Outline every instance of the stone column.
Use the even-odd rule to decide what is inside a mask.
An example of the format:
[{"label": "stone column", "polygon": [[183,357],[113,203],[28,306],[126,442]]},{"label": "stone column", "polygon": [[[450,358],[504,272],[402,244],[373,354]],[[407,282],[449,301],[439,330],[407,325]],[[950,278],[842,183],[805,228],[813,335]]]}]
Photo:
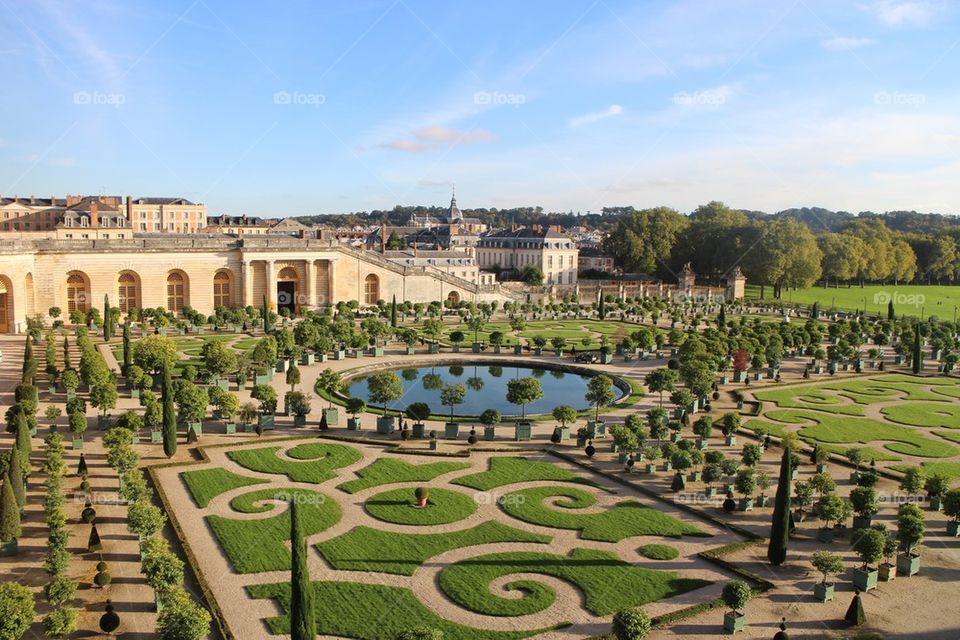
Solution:
[{"label": "stone column", "polygon": [[267,301],[273,311],[277,311],[276,279],[275,266],[275,260],[269,259],[264,261],[265,277],[265,293]]},{"label": "stone column", "polygon": [[253,260],[247,259],[241,263],[242,294],[241,301],[244,306],[250,305],[257,306],[253,298],[253,283],[254,279]]},{"label": "stone column", "polygon": [[337,281],[335,276],[337,261],[332,259],[328,261],[328,298],[325,302],[326,304],[331,306],[335,304],[336,300],[336,296],[335,285]]},{"label": "stone column", "polygon": [[307,259],[305,262],[305,282],[303,290],[304,300],[301,304],[305,304],[308,308],[312,309],[316,306],[314,288],[315,290],[315,278],[314,263],[312,259]]}]

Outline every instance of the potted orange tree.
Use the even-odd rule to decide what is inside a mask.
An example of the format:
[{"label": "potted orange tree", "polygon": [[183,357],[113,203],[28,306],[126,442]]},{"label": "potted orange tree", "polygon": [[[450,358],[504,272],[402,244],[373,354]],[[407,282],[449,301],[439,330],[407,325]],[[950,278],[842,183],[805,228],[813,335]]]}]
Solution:
[{"label": "potted orange tree", "polygon": [[722,598],[729,610],[724,616],[724,630],[733,633],[741,631],[745,628],[745,614],[743,610],[752,597],[752,591],[748,584],[741,580],[731,580],[723,587],[722,594]]},{"label": "potted orange tree", "polygon": [[953,537],[957,537],[960,532],[960,489],[952,489],[943,496],[943,513],[950,518],[947,524],[947,534]]},{"label": "potted orange tree", "polygon": [[879,573],[877,568],[869,565],[878,563],[883,556],[886,540],[885,532],[872,528],[864,528],[854,531],[852,538],[852,548],[862,561],[862,566],[853,569],[853,582],[856,588],[865,592],[877,587]]},{"label": "potted orange tree", "polygon": [[814,585],[814,594],[817,599],[822,602],[833,600],[835,588],[835,583],[828,582],[830,577],[838,575],[844,572],[845,567],[840,556],[831,552],[825,551],[817,551],[812,555],[811,562],[815,569],[822,574],[823,580]]}]

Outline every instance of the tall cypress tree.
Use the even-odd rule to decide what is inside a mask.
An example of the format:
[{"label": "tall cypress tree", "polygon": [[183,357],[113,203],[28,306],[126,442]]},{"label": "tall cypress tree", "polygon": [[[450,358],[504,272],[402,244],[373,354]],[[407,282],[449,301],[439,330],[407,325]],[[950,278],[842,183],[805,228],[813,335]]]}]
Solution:
[{"label": "tall cypress tree", "polygon": [[22,372],[21,381],[24,383],[33,384],[33,378],[35,374],[36,365],[33,359],[33,342],[29,333],[26,338],[22,367]]},{"label": "tall cypress tree", "polygon": [[21,523],[20,510],[14,490],[10,482],[4,482],[0,491],[0,543],[8,543],[19,538],[21,534]]},{"label": "tall cypress tree", "polygon": [[814,319],[818,319],[819,317],[819,304],[818,302],[814,302],[814,303],[811,310],[810,316]]},{"label": "tall cypress tree", "polygon": [[895,313],[894,304],[892,298],[888,303],[888,312],[887,310],[888,320],[895,321]]},{"label": "tall cypress tree", "polygon": [[726,321],[725,304],[721,304],[719,313],[718,318],[718,328],[725,328]]},{"label": "tall cypress tree", "polygon": [[396,328],[397,326],[397,306],[396,297],[394,293],[392,300],[390,312],[390,319],[391,327]]},{"label": "tall cypress tree", "polygon": [[132,358],[130,338],[130,327],[129,320],[124,323],[122,336],[123,342],[123,374],[125,375],[132,362]]},{"label": "tall cypress tree", "polygon": [[913,350],[912,367],[912,371],[914,374],[918,374],[922,371],[923,365],[922,342],[919,323],[915,328]]},{"label": "tall cypress tree", "polygon": [[176,417],[174,405],[172,382],[169,364],[164,361],[162,369],[162,385],[161,389],[162,397],[163,446],[165,455],[169,458],[176,454],[177,446],[177,442]]},{"label": "tall cypress tree", "polygon": [[26,502],[26,488],[24,484],[24,475],[21,466],[21,459],[16,442],[11,450],[8,463],[7,478],[5,483],[10,485],[15,497],[16,502],[21,512]]},{"label": "tall cypress tree", "polygon": [[64,370],[71,369],[72,367],[69,348],[69,340],[67,335],[64,335],[63,350]]},{"label": "tall cypress tree", "polygon": [[266,296],[263,296],[262,305],[262,311],[264,327],[264,333],[270,333],[269,320],[269,308]]},{"label": "tall cypress tree", "polygon": [[30,471],[30,457],[32,453],[32,443],[26,414],[21,410],[17,415],[17,425],[15,437],[16,450],[18,451],[21,470],[27,476]]},{"label": "tall cypress tree", "polygon": [[792,461],[791,448],[787,446],[783,452],[778,482],[767,554],[768,559],[774,566],[780,566],[785,562],[789,540],[789,526],[790,522]]},{"label": "tall cypress tree", "polygon": [[108,294],[104,294],[104,301],[103,320],[104,324],[103,335],[105,341],[109,341],[112,336],[112,328],[111,316],[112,316],[110,307]]},{"label": "tall cypress tree", "polygon": [[308,572],[306,546],[301,524],[297,496],[292,494],[290,507],[292,559],[291,560],[291,608],[290,615],[292,640],[314,640],[316,636],[316,615],[314,605],[314,591]]},{"label": "tall cypress tree", "polygon": [[605,316],[606,311],[605,306],[605,298],[601,292],[600,299],[598,305],[598,319],[603,320]]}]

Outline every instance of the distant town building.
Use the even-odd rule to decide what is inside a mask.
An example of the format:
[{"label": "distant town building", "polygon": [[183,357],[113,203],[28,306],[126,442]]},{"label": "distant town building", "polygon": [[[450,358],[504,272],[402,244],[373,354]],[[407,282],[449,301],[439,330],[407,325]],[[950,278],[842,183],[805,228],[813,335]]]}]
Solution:
[{"label": "distant town building", "polygon": [[593,246],[583,246],[579,248],[579,273],[590,271],[614,274],[620,272],[615,266],[614,257],[605,253],[600,248]]},{"label": "distant town building", "polygon": [[578,263],[578,250],[572,239],[557,226],[534,226],[490,231],[481,235],[476,248],[477,263],[482,270],[510,270],[521,273],[525,267],[531,266],[538,267],[544,274],[544,285],[572,285],[577,283]]},{"label": "distant town building", "polygon": [[392,263],[408,267],[427,267],[439,270],[456,277],[461,278],[475,284],[491,284],[495,282],[494,274],[481,273],[475,259],[472,255],[463,252],[448,250],[423,250],[412,249],[408,250],[387,250],[383,256]]},{"label": "distant town building", "polygon": [[0,197],[0,232],[45,232],[49,236],[72,238],[77,236],[76,227],[83,227],[87,238],[128,237],[133,232],[197,233],[206,228],[207,206],[176,197],[167,198],[153,197],[133,198],[127,195],[126,200],[119,196],[90,196],[68,195],[64,198]]}]

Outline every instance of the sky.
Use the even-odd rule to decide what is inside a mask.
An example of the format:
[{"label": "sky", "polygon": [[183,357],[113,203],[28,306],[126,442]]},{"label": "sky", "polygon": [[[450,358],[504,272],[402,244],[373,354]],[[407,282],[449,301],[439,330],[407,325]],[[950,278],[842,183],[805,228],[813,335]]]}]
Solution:
[{"label": "sky", "polygon": [[207,204],[209,212],[275,217],[385,209],[400,205],[446,205],[454,183],[461,208],[542,206],[551,211],[598,212],[603,206],[670,206],[684,212],[715,199],[739,208],[772,212],[800,205],[858,212],[905,209],[960,214],[960,3],[949,0],[680,0],[676,1],[550,0],[459,2],[424,0],[347,0],[254,2],[207,0],[0,0],[0,63],[6,91],[0,103],[0,196],[62,196],[68,193],[184,197]]}]

